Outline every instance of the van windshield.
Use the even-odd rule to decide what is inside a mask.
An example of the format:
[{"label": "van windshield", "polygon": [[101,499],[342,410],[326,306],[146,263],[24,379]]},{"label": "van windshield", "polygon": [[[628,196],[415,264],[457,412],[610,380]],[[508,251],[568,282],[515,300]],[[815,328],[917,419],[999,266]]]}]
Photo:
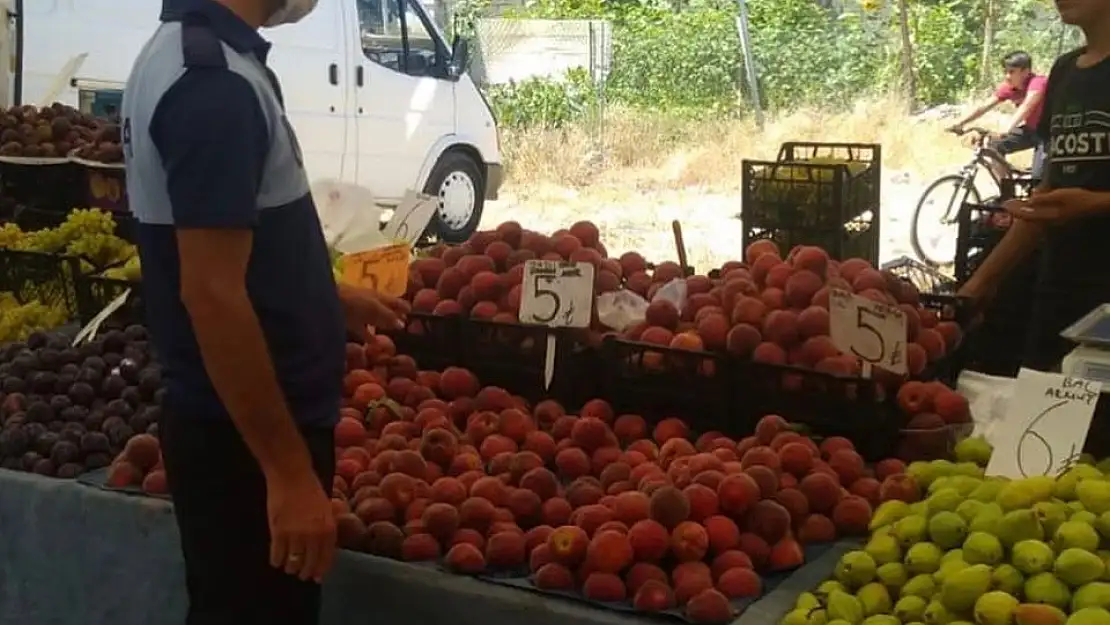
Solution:
[{"label": "van windshield", "polygon": [[[373,61],[395,70],[412,75],[435,75],[442,73],[440,65],[445,64],[447,48],[437,29],[421,6],[415,0],[356,0],[359,17],[362,46],[367,57]],[[403,6],[404,15],[399,14]]]}]

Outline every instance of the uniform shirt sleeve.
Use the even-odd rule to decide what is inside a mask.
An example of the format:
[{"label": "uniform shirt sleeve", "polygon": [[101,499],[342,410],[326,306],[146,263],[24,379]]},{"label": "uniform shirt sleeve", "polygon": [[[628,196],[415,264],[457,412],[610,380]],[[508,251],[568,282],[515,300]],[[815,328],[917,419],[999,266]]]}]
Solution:
[{"label": "uniform shirt sleeve", "polygon": [[183,228],[252,228],[258,217],[257,196],[269,147],[268,126],[256,94],[246,79],[224,68],[195,68],[187,71],[162,97],[152,117],[150,135],[161,157],[175,226]]},{"label": "uniform shirt sleeve", "polygon": [[1008,82],[1004,81],[995,89],[994,97],[999,101],[1004,101],[1011,100],[1014,95],[1014,89]]}]

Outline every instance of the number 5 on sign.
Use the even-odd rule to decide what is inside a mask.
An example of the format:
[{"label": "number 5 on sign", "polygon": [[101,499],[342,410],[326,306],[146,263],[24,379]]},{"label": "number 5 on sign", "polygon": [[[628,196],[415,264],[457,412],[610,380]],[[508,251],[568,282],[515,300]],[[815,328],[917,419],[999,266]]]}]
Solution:
[{"label": "number 5 on sign", "polygon": [[[521,323],[546,326],[550,328],[567,327],[585,328],[589,326],[592,314],[595,267],[590,263],[534,260],[528,260],[525,265],[520,312]],[[547,337],[545,357],[545,388],[549,387],[553,374],[556,349],[556,336],[550,332]]]},{"label": "number 5 on sign", "polygon": [[404,294],[407,287],[408,268],[411,252],[409,244],[403,243],[343,256],[343,281],[349,284],[369,288],[387,295],[398,297]]},{"label": "number 5 on sign", "polygon": [[852,354],[863,360],[865,377],[873,365],[897,374],[907,373],[905,353],[907,337],[906,317],[897,307],[878,302],[838,289],[830,291],[830,336],[835,346],[846,354]]}]

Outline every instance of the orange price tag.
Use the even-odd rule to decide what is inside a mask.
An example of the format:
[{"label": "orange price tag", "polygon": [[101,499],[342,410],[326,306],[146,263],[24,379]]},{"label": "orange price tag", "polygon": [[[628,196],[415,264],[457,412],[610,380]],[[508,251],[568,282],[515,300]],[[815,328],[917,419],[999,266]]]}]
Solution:
[{"label": "orange price tag", "polygon": [[402,296],[406,291],[408,279],[408,269],[411,253],[411,246],[407,243],[401,243],[343,256],[343,280],[349,284],[369,288],[384,294],[396,297]]}]

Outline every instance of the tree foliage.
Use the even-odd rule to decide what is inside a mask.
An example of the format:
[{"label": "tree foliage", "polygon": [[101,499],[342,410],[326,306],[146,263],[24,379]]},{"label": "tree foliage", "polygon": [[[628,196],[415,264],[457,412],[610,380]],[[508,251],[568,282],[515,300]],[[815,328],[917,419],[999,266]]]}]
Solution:
[{"label": "tree foliage", "polygon": [[[606,83],[585,91],[580,79],[558,82],[534,80],[496,91],[502,113],[512,118],[514,125],[527,124],[533,116],[541,123],[566,122],[584,109],[579,100],[604,90],[606,101],[694,116],[739,114],[750,107],[736,25],[736,4],[729,0],[534,0],[516,15],[521,17],[557,19],[607,19],[613,24],[613,59]],[[900,62],[903,46],[899,32],[898,4],[892,0],[748,0],[749,29],[763,106],[774,111],[808,105],[843,107],[864,96],[891,93],[904,87]],[[910,33],[916,106],[927,106],[963,100],[1001,78],[1000,57],[1018,48],[1032,53],[1038,70],[1046,71],[1057,54],[1077,44],[1076,34],[1065,31],[1046,0],[993,0],[997,19],[988,33],[990,62],[999,68],[982,68],[987,0],[909,0],[906,18]],[[551,113],[555,100],[566,101],[566,115]]]}]

